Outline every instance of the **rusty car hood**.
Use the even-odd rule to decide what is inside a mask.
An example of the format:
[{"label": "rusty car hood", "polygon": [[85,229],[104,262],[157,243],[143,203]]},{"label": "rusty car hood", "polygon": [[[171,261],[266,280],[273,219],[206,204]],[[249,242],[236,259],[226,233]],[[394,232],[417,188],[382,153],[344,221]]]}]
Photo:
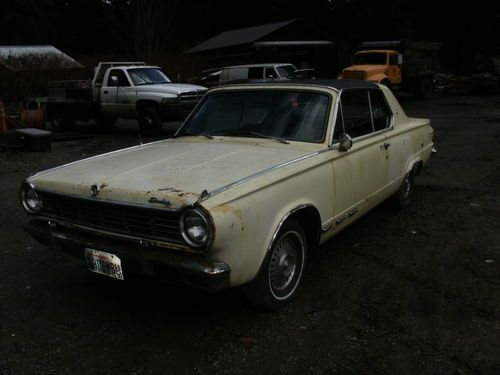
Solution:
[{"label": "rusty car hood", "polygon": [[[258,142],[227,142],[216,140],[197,141],[190,137],[162,141],[121,150],[78,161],[74,163],[42,172],[28,179],[37,189],[95,199],[150,205],[157,207],[166,206],[174,209],[196,202],[204,190],[210,192],[282,163],[299,158],[311,152],[304,149],[299,149],[265,140],[263,145]],[[93,198],[91,192],[92,184],[98,187],[98,192]]]}]

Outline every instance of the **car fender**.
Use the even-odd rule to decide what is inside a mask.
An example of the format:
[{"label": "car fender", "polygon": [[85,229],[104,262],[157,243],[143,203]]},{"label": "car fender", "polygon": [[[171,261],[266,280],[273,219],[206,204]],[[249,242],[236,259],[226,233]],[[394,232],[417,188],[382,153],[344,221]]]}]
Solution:
[{"label": "car fender", "polygon": [[[332,183],[333,174],[331,163],[322,163],[303,173],[296,174],[259,188],[244,195],[223,201],[210,207],[209,201],[203,204],[212,217],[215,227],[214,245],[210,252],[212,259],[229,265],[231,269],[231,285],[235,286],[250,282],[256,276],[269,249],[284,221],[299,209],[313,206],[319,215],[319,232],[322,223],[332,216],[333,203],[332,194],[324,194],[324,187]],[[313,186],[309,181],[318,181]]]}]

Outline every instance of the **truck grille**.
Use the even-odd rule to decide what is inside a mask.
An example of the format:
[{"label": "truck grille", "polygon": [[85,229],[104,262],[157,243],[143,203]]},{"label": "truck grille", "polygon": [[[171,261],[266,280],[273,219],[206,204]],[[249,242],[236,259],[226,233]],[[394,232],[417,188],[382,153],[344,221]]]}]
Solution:
[{"label": "truck grille", "polygon": [[206,92],[208,90],[198,90],[194,91],[184,92],[180,94],[180,98],[181,102],[196,102],[200,100]]},{"label": "truck grille", "polygon": [[343,78],[346,79],[351,79],[364,80],[366,79],[366,75],[365,72],[361,71],[350,71],[348,70],[343,72]]},{"label": "truck grille", "polygon": [[87,227],[106,231],[145,238],[182,244],[186,244],[181,234],[179,224],[179,214],[158,209],[125,205],[124,204],[79,198],[45,192],[37,192],[42,202],[42,207],[40,214],[44,216]]}]

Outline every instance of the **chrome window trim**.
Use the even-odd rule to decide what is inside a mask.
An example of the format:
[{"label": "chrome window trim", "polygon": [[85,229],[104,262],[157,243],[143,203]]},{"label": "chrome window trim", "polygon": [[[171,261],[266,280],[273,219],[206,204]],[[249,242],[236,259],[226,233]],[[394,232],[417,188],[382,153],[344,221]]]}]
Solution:
[{"label": "chrome window trim", "polygon": [[[198,109],[207,99],[209,95],[223,94],[229,92],[249,92],[248,88],[253,89],[250,91],[272,91],[305,92],[309,92],[328,97],[328,104],[326,109],[326,113],[323,125],[323,133],[321,139],[317,141],[282,138],[291,142],[299,142],[313,144],[324,144],[328,135],[328,122],[329,120],[328,115],[331,111],[333,104],[333,97],[332,93],[325,90],[318,89],[317,87],[312,87],[305,85],[306,91],[302,87],[299,89],[293,89],[293,87],[267,87],[245,84],[246,87],[240,89],[241,84],[237,84],[233,89],[230,85],[224,85],[224,88],[219,87],[207,90],[204,96],[198,101],[196,105],[172,137],[174,138],[188,136],[190,135],[181,134],[181,132],[192,120],[198,111]],[[332,90],[337,92],[339,91],[332,88]],[[234,136],[225,136],[229,138]],[[330,89],[330,86],[325,88]]]},{"label": "chrome window trim", "polygon": [[[371,131],[373,132],[358,137],[352,138],[354,145],[355,141],[357,142],[362,141],[369,138],[373,136],[374,137],[394,129],[395,119],[394,113],[393,113],[391,108],[383,92],[379,89],[382,93],[385,104],[389,111],[391,117],[390,122],[390,126],[385,128],[378,131]],[[377,90],[368,88],[367,90],[368,94],[370,109],[370,114],[372,121],[372,130],[374,130],[373,116],[372,112],[371,101],[369,93]],[[342,93],[346,90],[359,90],[357,89],[343,89],[339,91],[338,100],[339,101],[338,106],[341,107],[341,97]],[[332,144],[331,148],[334,149],[338,148],[338,142],[333,143],[333,132],[332,134]],[[361,91],[366,89],[362,88]],[[337,145],[337,147],[333,146]]]}]

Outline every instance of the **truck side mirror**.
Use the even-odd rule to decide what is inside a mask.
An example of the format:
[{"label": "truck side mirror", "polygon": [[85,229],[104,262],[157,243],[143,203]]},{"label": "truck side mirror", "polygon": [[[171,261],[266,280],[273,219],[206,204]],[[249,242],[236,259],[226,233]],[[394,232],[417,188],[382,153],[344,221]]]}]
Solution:
[{"label": "truck side mirror", "polygon": [[397,61],[398,65],[402,65],[403,63],[403,56],[402,54],[398,54],[397,57]]},{"label": "truck side mirror", "polygon": [[119,86],[118,79],[118,77],[116,76],[112,76],[110,77],[113,84],[113,86]]}]

